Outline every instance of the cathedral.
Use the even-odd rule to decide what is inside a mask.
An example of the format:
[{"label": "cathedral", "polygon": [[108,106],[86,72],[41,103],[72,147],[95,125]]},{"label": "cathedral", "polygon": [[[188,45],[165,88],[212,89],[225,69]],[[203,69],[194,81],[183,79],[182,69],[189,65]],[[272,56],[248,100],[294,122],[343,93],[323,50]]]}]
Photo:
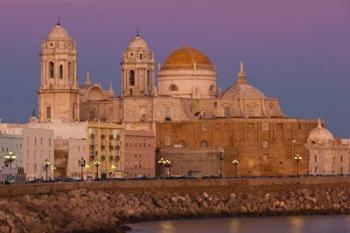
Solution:
[{"label": "cathedral", "polygon": [[[310,173],[309,162],[309,149],[305,144],[312,129],[320,127],[321,123],[314,120],[291,118],[285,115],[281,109],[278,99],[269,97],[255,87],[249,84],[243,62],[240,64],[237,75],[232,81],[232,85],[225,90],[221,90],[217,83],[218,78],[214,64],[204,53],[192,47],[181,47],[170,53],[162,64],[156,68],[155,55],[141,35],[137,34],[130,42],[121,56],[120,65],[120,96],[114,92],[111,80],[109,88],[104,89],[100,83],[95,83],[87,72],[84,82],[79,84],[77,76],[77,44],[61,24],[56,24],[41,47],[41,84],[38,92],[39,123],[105,122],[122,124],[125,129],[137,132],[153,132],[156,136],[156,152],[154,161],[164,158],[173,161],[172,170],[181,176],[192,171],[199,172],[203,176],[222,175],[233,175],[232,161],[239,161],[238,171],[243,175],[253,176],[276,175],[306,174]],[[163,172],[157,168],[158,176]],[[295,160],[297,154],[301,161]]]},{"label": "cathedral", "polygon": [[235,82],[226,91],[221,91],[217,84],[217,75],[215,66],[205,54],[191,47],[182,47],[172,52],[158,68],[157,73],[157,79],[155,79],[155,55],[144,39],[138,34],[131,40],[121,57],[120,96],[115,94],[111,82],[108,90],[103,89],[100,83],[93,83],[88,72],[83,84],[79,86],[77,78],[77,53],[75,41],[61,25],[57,24],[51,31],[41,47],[41,85],[39,91],[39,122],[96,121],[124,123],[127,129],[134,129],[155,130],[155,122],[169,122],[189,120],[221,118],[286,118],[280,108],[278,99],[265,96],[262,92],[248,83],[242,62]]}]

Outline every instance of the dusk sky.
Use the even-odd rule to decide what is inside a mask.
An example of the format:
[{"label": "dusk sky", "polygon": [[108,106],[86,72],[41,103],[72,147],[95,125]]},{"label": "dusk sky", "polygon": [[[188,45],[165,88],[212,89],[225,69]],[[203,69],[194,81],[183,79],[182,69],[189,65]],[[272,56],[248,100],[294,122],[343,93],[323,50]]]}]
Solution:
[{"label": "dusk sky", "polygon": [[218,83],[223,91],[235,81],[240,59],[245,62],[248,82],[264,92],[267,96],[279,98],[282,109],[287,116],[311,119],[321,118],[326,121],[327,127],[338,137],[350,137],[350,0],[172,0],[67,0],[63,1],[47,0],[0,0],[0,76],[1,80],[0,103],[0,116],[3,122],[25,122],[37,106],[37,91],[40,80],[40,45],[57,21],[57,16],[61,16],[61,23],[76,41],[78,49],[78,75],[81,83],[86,72],[90,72],[94,81],[101,81],[106,88],[109,80],[113,80],[114,88],[119,94],[120,72],[120,59],[122,52],[136,33],[136,27],[140,28],[141,34],[154,52],[158,63],[162,63],[170,52],[183,45],[189,45],[204,52],[216,66],[218,75]]}]

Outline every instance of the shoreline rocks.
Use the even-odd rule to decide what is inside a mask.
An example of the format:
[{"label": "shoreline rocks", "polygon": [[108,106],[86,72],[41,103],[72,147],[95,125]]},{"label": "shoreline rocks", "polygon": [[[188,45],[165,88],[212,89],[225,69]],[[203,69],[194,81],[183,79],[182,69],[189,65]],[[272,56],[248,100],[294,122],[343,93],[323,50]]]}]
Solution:
[{"label": "shoreline rocks", "polygon": [[218,190],[213,187],[213,189],[190,189],[174,191],[165,188],[161,192],[143,189],[103,191],[102,190],[90,191],[84,189],[38,195],[29,195],[0,198],[0,232],[7,233],[50,233],[63,232],[80,233],[105,232],[119,233],[131,230],[122,223],[129,223],[170,219],[239,216],[269,216],[323,214],[350,214],[350,185],[336,185],[331,187],[326,184],[321,185],[303,186],[294,185],[293,189],[289,185],[281,186],[259,186],[240,188],[233,191],[231,188]]}]

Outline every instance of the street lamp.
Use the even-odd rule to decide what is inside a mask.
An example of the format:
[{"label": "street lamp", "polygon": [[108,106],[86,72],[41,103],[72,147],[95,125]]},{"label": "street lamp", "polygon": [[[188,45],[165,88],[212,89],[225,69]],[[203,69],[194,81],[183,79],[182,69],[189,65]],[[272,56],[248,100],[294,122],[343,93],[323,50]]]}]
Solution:
[{"label": "street lamp", "polygon": [[98,180],[98,169],[101,163],[101,161],[97,160],[94,162],[94,164],[96,167],[97,171],[96,180]]},{"label": "street lamp", "polygon": [[167,167],[167,177],[170,177],[170,171],[172,164],[173,163],[169,160],[165,160],[163,161],[163,165],[166,169]]},{"label": "street lamp", "polygon": [[157,162],[158,163],[159,171],[159,178],[161,178],[163,174],[163,164],[165,161],[165,159],[164,158],[160,158]]},{"label": "street lamp", "polygon": [[48,159],[47,159],[43,162],[43,166],[45,170],[46,176],[46,181],[48,181],[48,169],[50,165],[50,163]]},{"label": "street lamp", "polygon": [[232,161],[232,163],[234,167],[234,178],[238,177],[237,176],[237,166],[239,163],[239,161],[235,159],[235,160]]},{"label": "street lamp", "polygon": [[81,168],[81,181],[83,181],[84,180],[83,175],[83,170],[86,164],[86,160],[82,157],[78,162],[78,163]]},{"label": "street lamp", "polygon": [[16,154],[14,152],[10,151],[11,152],[6,153],[5,158],[5,163],[7,167],[8,165],[8,163],[11,168],[12,166],[12,162],[16,160]]},{"label": "street lamp", "polygon": [[224,148],[220,149],[219,153],[220,167],[220,178],[223,178],[223,165],[224,155],[225,157],[224,153],[224,149],[222,149]]},{"label": "street lamp", "polygon": [[294,145],[296,142],[297,141],[293,139],[292,141],[291,148],[291,153],[293,159],[294,156]]},{"label": "street lamp", "polygon": [[298,154],[297,153],[294,157],[295,162],[296,160],[297,166],[297,176],[300,176],[300,162],[302,159],[302,157]]}]

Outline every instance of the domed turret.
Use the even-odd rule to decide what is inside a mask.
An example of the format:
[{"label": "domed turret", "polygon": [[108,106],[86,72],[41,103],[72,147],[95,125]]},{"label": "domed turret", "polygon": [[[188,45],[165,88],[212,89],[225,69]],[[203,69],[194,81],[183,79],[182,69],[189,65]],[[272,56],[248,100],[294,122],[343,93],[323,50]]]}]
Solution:
[{"label": "domed turret", "polygon": [[217,84],[216,86],[217,75],[213,64],[207,56],[198,50],[185,46],[187,47],[182,47],[172,52],[165,60],[159,71],[158,78],[159,94],[162,95],[189,98],[210,98],[213,96],[217,96]]},{"label": "domed turret", "polygon": [[310,131],[308,138],[308,142],[314,144],[323,143],[327,143],[332,141],[335,140],[335,139],[332,133],[327,129],[323,127],[320,118],[318,121],[318,126]]},{"label": "domed turret", "polygon": [[148,46],[146,42],[140,35],[141,34],[137,34],[136,37],[133,38],[129,44],[128,48],[148,48]]},{"label": "domed turret", "polygon": [[48,39],[51,40],[72,40],[67,31],[58,23],[58,24],[54,26],[48,36]]}]

